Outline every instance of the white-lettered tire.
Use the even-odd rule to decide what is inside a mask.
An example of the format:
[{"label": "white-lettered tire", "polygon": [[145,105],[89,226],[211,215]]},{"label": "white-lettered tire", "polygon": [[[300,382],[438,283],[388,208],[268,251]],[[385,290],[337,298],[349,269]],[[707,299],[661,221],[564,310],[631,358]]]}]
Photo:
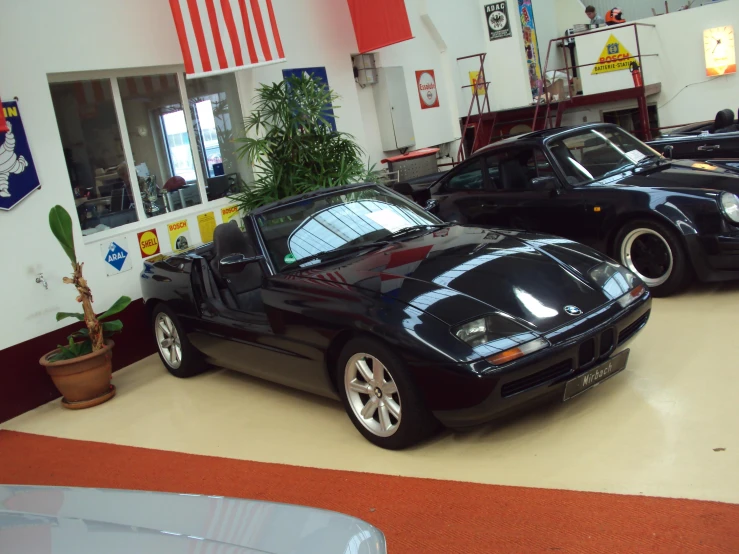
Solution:
[{"label": "white-lettered tire", "polygon": [[179,320],[172,310],[165,303],[160,303],[153,309],[152,320],[152,326],[160,358],[170,374],[180,378],[192,377],[203,372],[207,367],[204,359],[201,353],[195,349],[189,341]]},{"label": "white-lettered tire", "polygon": [[657,297],[665,297],[676,293],[688,286],[692,277],[692,270],[685,250],[677,234],[663,224],[649,220],[636,220],[628,223],[618,232],[614,245],[615,257],[620,263],[639,276]]},{"label": "white-lettered tire", "polygon": [[383,448],[397,450],[411,446],[433,435],[440,425],[426,407],[402,360],[380,341],[370,338],[361,337],[350,340],[343,349],[337,364],[337,387],[346,411],[356,428],[367,440]]}]

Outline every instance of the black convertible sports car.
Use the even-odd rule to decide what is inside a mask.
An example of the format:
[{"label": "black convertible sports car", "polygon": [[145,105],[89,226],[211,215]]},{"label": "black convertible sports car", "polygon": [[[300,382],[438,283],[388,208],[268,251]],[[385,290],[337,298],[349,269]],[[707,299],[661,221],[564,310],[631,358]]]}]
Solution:
[{"label": "black convertible sports car", "polygon": [[714,121],[703,122],[682,127],[673,130],[659,138],[646,143],[656,150],[664,153],[668,157],[676,159],[713,160],[723,159],[727,162],[733,162],[735,167],[739,168],[739,125],[736,121],[732,109],[719,111]]},{"label": "black convertible sports car", "polygon": [[454,427],[486,422],[502,412],[552,395],[567,400],[624,369],[628,357],[627,342],[648,322],[651,294],[637,276],[587,246],[551,236],[445,223],[384,186],[363,184],[323,190],[271,204],[247,215],[244,232],[233,222],[217,226],[213,243],[146,263],[140,280],[162,361],[173,375],[184,378],[201,372],[209,362],[317,394],[340,399],[357,429],[370,441],[385,448],[403,448],[432,434],[439,422]]},{"label": "black convertible sports car", "polygon": [[573,128],[548,129],[511,138],[482,149],[431,185],[417,187],[413,196],[420,202],[430,201],[427,208],[447,221],[515,228],[561,236],[587,244],[611,256],[635,273],[659,296],[672,294],[684,287],[694,275],[704,282],[739,278],[739,170],[724,162],[712,163],[667,159],[619,127],[607,124],[592,124]]}]

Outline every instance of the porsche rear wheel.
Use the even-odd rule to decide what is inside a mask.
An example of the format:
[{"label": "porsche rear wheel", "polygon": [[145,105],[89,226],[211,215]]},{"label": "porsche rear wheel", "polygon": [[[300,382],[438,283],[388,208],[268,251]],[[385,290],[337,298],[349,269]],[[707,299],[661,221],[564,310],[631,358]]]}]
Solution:
[{"label": "porsche rear wheel", "polygon": [[160,358],[170,374],[180,378],[190,377],[201,373],[207,368],[202,355],[189,342],[180,321],[171,309],[161,302],[155,307],[152,317],[153,330],[159,353]]},{"label": "porsche rear wheel", "polygon": [[337,387],[346,411],[356,428],[367,440],[380,447],[396,450],[406,448],[431,436],[438,427],[438,423],[425,406],[415,385],[411,380],[402,361],[380,342],[369,338],[358,338],[349,341],[342,351],[337,367]]},{"label": "porsche rear wheel", "polygon": [[683,246],[673,232],[660,223],[647,220],[630,222],[620,230],[615,242],[616,256],[620,263],[637,275],[652,291],[655,296],[669,296],[683,289],[689,282],[691,275],[689,264]]}]

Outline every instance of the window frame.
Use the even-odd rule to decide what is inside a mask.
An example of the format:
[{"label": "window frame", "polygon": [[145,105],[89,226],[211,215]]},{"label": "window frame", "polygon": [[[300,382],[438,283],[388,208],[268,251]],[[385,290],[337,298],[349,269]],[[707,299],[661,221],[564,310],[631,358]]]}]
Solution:
[{"label": "window frame", "polygon": [[[198,163],[199,154],[195,140],[199,140],[189,108],[184,67],[179,65],[150,67],[127,70],[102,70],[79,72],[47,73],[47,84],[53,84],[97,80],[106,80],[110,83],[115,111],[125,160],[128,169],[130,182],[137,183],[138,179],[135,168],[128,127],[125,118],[118,80],[119,78],[174,74],[178,83],[180,101],[183,109],[201,202],[175,211],[147,217],[144,208],[141,192],[138,186],[131,186],[136,211],[137,221],[92,234],[82,236],[84,245],[92,244],[126,234],[188,218],[193,215],[231,205],[233,201],[228,197],[212,200],[208,199],[206,186],[207,180],[203,172],[202,164]],[[241,81],[235,77],[237,95],[242,111],[246,111],[243,103],[244,93]],[[73,218],[75,225],[81,230],[79,219]],[[169,151],[166,160],[171,164]]]}]

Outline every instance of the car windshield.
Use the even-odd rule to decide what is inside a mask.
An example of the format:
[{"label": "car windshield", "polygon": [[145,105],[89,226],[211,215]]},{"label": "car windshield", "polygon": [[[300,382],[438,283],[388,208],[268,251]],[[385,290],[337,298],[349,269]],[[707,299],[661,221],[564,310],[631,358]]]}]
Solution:
[{"label": "car windshield", "polygon": [[399,235],[399,231],[409,228],[439,225],[440,221],[417,205],[381,186],[370,185],[345,191],[337,188],[336,192],[307,199],[269,210],[256,216],[256,222],[266,245],[267,253],[279,271],[321,254],[355,246],[370,245]]},{"label": "car windshield", "polygon": [[580,185],[610,176],[633,167],[644,158],[660,156],[657,152],[627,132],[613,127],[587,129],[575,134],[550,142],[548,147],[553,156],[557,160],[569,183],[573,185]]}]

